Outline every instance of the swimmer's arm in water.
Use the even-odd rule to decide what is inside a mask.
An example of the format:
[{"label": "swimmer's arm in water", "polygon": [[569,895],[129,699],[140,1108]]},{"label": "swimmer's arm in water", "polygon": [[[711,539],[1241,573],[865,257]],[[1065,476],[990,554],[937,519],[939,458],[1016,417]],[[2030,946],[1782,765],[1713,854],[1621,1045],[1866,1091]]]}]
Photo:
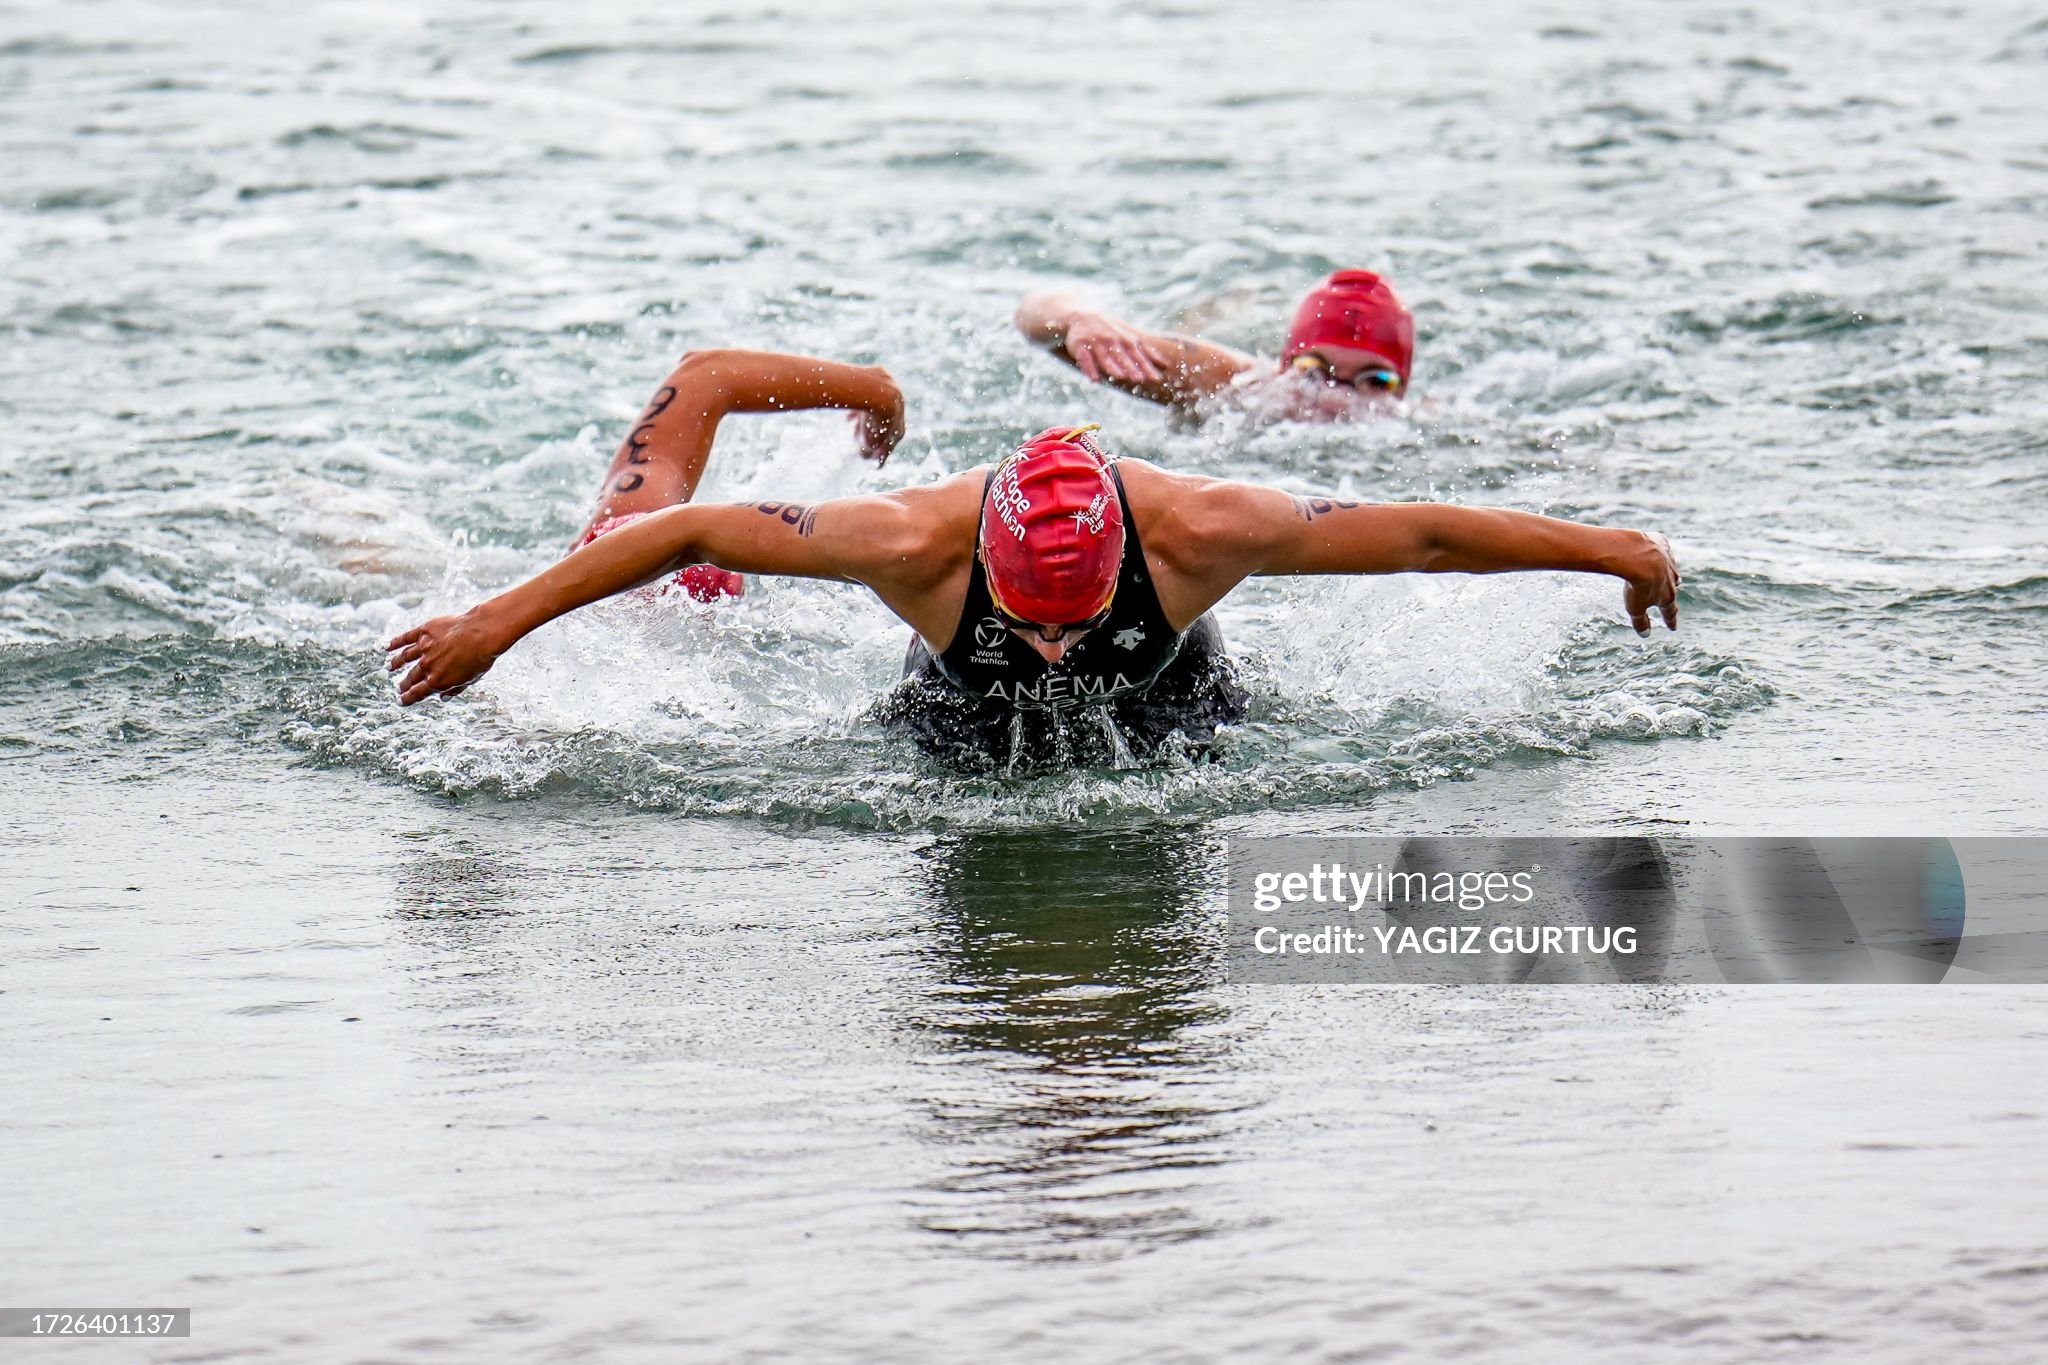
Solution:
[{"label": "swimmer's arm in water", "polygon": [[1216,600],[1244,577],[1259,575],[1431,573],[1489,573],[1542,570],[1605,573],[1624,580],[1626,614],[1639,635],[1650,632],[1650,610],[1657,610],[1669,629],[1677,628],[1679,574],[1668,542],[1662,535],[1626,529],[1595,527],[1519,511],[1430,504],[1369,504],[1322,497],[1296,497],[1271,488],[1203,479],[1167,517],[1169,534],[1146,543],[1163,545],[1167,559],[1193,581],[1194,597],[1214,590]]},{"label": "swimmer's arm in water", "polygon": [[655,511],[689,500],[701,480],[721,418],[730,413],[842,408],[854,412],[859,454],[881,464],[904,433],[903,395],[886,370],[794,355],[734,349],[712,349],[687,353],[658,389],[616,452],[588,527],[618,516]]},{"label": "swimmer's arm in water", "polygon": [[[434,695],[455,695],[484,674],[502,654],[540,625],[584,606],[661,578],[686,565],[706,561],[738,572],[856,581],[868,584],[891,605],[925,596],[945,567],[934,553],[930,518],[917,506],[926,489],[814,503],[688,504],[663,509],[597,539],[527,581],[458,615],[435,618],[396,637],[387,644],[389,670],[410,669],[399,685],[399,701],[406,706]],[[927,630],[937,627],[914,619],[911,623]]]},{"label": "swimmer's arm in water", "polygon": [[1085,377],[1157,403],[1186,407],[1227,387],[1236,375],[1257,365],[1252,357],[1212,343],[1180,335],[1147,332],[1093,308],[1071,291],[1049,291],[1026,296],[1017,309],[1014,322],[1023,335],[1081,371]]}]

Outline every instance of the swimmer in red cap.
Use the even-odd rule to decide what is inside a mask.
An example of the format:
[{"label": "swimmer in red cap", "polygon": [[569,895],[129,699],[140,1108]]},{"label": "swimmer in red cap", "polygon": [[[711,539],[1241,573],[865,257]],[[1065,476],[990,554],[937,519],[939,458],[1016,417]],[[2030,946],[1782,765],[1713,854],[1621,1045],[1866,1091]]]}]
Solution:
[{"label": "swimmer in red cap", "polygon": [[1079,369],[1087,378],[1198,417],[1218,400],[1281,417],[1302,420],[1345,420],[1384,411],[1408,394],[1414,353],[1414,319],[1384,278],[1368,270],[1337,270],[1308,294],[1299,306],[1277,366],[1216,343],[1181,335],[1149,332],[1094,309],[1072,292],[1033,293],[1019,305],[1015,323],[1025,336]]},{"label": "swimmer in red cap", "polygon": [[[1648,634],[1653,611],[1676,628],[1678,575],[1668,544],[1658,534],[1592,527],[1518,511],[1425,504],[1372,505],[1178,473],[1107,453],[1090,425],[1050,427],[990,464],[927,485],[815,503],[668,504],[591,541],[536,577],[460,614],[437,618],[398,635],[388,645],[402,705],[462,692],[526,634],[559,615],[704,563],[725,571],[861,583],[914,630],[903,683],[877,711],[933,751],[970,764],[1012,764],[1025,752],[1061,762],[1118,761],[1155,752],[1175,733],[1198,750],[1245,707],[1210,609],[1248,576],[1557,570],[1607,574],[1623,580],[1625,612],[1638,632]],[[719,412],[834,405],[860,410],[865,448],[879,459],[902,431],[900,399],[882,371],[754,352],[711,352],[685,357],[627,445],[654,453],[631,469],[671,492],[695,487]]]}]

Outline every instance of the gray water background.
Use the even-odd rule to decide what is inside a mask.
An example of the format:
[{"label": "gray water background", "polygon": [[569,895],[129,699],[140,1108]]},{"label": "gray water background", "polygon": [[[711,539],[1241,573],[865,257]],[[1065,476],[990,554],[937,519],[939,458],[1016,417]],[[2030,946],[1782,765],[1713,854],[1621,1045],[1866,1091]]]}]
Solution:
[{"label": "gray water background", "polygon": [[[2048,479],[2043,466],[2047,23],[2027,7],[1456,6],[1273,16],[1235,5],[937,7],[153,6],[113,0],[0,11],[0,842],[0,1076],[0,1300],[192,1304],[195,1337],[110,1359],[1255,1358],[2026,1358],[2047,1320],[2037,991],[1266,991],[1231,987],[1219,968],[1223,839],[1292,832],[2042,833]],[[911,435],[877,474],[831,415],[730,421],[704,496],[822,496],[934,478],[1055,420],[1100,420],[1116,448],[1170,465],[1372,498],[1453,497],[1667,530],[1687,572],[1682,632],[1638,643],[1610,583],[1555,577],[1250,584],[1220,613],[1258,697],[1220,766],[973,781],[934,768],[863,715],[900,660],[904,629],[853,589],[766,581],[734,607],[610,605],[536,634],[460,704],[398,711],[378,666],[382,638],[542,567],[581,524],[607,453],[676,355],[726,343],[887,363],[908,393]],[[1197,432],[1080,382],[1008,332],[1021,291],[1076,282],[1130,315],[1270,353],[1306,283],[1347,263],[1388,270],[1420,317],[1419,402],[1397,419],[1340,429],[1222,419]]]}]

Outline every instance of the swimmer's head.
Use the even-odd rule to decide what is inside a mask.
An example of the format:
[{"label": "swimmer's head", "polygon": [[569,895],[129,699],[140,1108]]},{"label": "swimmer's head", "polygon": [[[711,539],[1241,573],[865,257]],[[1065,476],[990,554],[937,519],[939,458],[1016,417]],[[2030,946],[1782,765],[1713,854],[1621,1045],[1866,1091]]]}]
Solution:
[{"label": "swimmer's head", "polygon": [[1085,426],[1048,428],[1022,445],[1000,464],[989,483],[982,512],[979,550],[991,595],[999,612],[1020,625],[1069,626],[1093,622],[1109,605],[1117,584],[1125,541],[1124,514],[1106,456]]},{"label": "swimmer's head", "polygon": [[1349,269],[1337,271],[1305,297],[1297,312],[1282,357],[1282,365],[1292,365],[1297,358],[1323,347],[1347,348],[1379,358],[1398,375],[1404,388],[1411,374],[1414,344],[1414,319],[1385,280],[1371,271]]}]

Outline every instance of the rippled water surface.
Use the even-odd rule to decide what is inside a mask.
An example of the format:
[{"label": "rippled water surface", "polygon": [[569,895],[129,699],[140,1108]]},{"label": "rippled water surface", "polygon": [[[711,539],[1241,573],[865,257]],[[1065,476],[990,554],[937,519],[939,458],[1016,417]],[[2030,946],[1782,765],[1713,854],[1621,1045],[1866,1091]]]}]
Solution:
[{"label": "rippled water surface", "polygon": [[[1290,831],[2040,833],[2048,752],[2047,19],[2019,3],[1931,9],[1444,5],[1367,17],[1204,3],[1069,6],[171,5],[17,3],[0,16],[0,828],[2,1073],[0,1302],[192,1303],[196,1334],[145,1359],[1208,1358],[2023,1358],[2044,1328],[2038,997],[2025,992],[1356,992],[1233,988],[1219,958],[1223,840]],[[1666,530],[1686,572],[1683,630],[1638,642],[1609,583],[1553,576],[1251,584],[1218,613],[1256,696],[1218,763],[995,780],[936,768],[867,714],[900,662],[905,628],[852,588],[762,581],[737,605],[612,604],[545,628],[458,704],[396,709],[377,643],[542,567],[581,526],[608,451],[677,354],[720,343],[809,351],[889,366],[907,392],[911,432],[885,471],[861,467],[833,414],[728,421],[704,497],[815,497],[930,480],[1058,419],[1101,421],[1112,446],[1167,465],[1367,498],[1455,498]],[[1071,282],[1131,316],[1270,354],[1303,287],[1344,263],[1386,270],[1419,315],[1417,397],[1397,417],[1344,428],[1220,418],[1197,430],[1082,382],[1010,333],[1021,292]]]}]

